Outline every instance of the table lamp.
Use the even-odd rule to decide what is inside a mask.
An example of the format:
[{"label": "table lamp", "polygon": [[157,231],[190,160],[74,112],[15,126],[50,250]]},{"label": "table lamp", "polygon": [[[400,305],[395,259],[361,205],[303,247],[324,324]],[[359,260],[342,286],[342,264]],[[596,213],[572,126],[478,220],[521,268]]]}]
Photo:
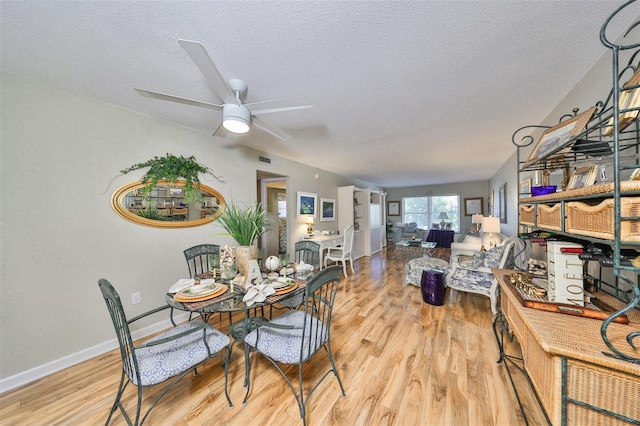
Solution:
[{"label": "table lamp", "polygon": [[478,232],[482,223],[483,219],[483,215],[481,214],[473,214],[472,217],[472,224],[475,224],[475,232]]},{"label": "table lamp", "polygon": [[484,217],[482,221],[482,229],[483,233],[488,231],[489,235],[489,248],[491,249],[496,245],[493,237],[493,233],[500,233],[500,219],[496,217],[488,216],[490,217]]},{"label": "table lamp", "polygon": [[307,233],[309,236],[312,235],[313,231],[314,219],[313,217],[307,217],[306,222],[307,226],[308,224]]},{"label": "table lamp", "polygon": [[441,229],[445,229],[445,220],[448,220],[449,218],[446,212],[441,212],[437,218],[442,220],[440,224],[441,228]]}]

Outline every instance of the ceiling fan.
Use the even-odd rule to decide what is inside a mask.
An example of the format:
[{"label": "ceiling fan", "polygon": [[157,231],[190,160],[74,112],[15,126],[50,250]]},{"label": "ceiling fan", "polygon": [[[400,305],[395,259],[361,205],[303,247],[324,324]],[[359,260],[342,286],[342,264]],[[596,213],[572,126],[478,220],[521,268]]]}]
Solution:
[{"label": "ceiling fan", "polygon": [[[277,127],[261,119],[257,115],[294,110],[312,108],[312,105],[298,105],[297,102],[304,98],[293,98],[262,101],[246,103],[241,102],[247,90],[247,84],[243,80],[232,78],[226,82],[201,43],[194,41],[179,39],[178,41],[201,71],[214,91],[224,103],[222,105],[136,88],[134,89],[143,96],[222,111],[222,119],[213,133],[214,135],[219,131],[220,126],[233,133],[247,133],[252,125],[284,141],[290,140],[292,136]],[[258,106],[249,110],[249,106]]]}]

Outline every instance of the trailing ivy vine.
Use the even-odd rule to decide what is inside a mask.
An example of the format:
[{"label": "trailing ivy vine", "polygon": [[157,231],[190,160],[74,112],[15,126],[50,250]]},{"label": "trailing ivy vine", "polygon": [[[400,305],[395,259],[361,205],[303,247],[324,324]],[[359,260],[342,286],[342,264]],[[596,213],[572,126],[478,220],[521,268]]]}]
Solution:
[{"label": "trailing ivy vine", "polygon": [[160,181],[168,181],[175,184],[181,179],[185,180],[184,193],[184,198],[186,203],[196,202],[201,199],[200,184],[199,174],[209,174],[220,180],[209,168],[197,162],[194,156],[187,157],[181,156],[176,156],[168,153],[163,157],[155,157],[145,162],[135,164],[122,170],[121,173],[126,174],[132,171],[148,167],[149,169],[140,181],[145,185],[142,191],[143,195],[147,198]]}]

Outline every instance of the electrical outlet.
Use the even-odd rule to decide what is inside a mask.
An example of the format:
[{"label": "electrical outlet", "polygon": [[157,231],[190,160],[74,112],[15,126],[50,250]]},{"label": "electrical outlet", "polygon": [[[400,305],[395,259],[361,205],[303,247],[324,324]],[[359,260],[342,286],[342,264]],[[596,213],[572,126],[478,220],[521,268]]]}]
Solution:
[{"label": "electrical outlet", "polygon": [[133,304],[137,304],[141,302],[141,294],[140,292],[136,292],[131,294],[131,303]]}]

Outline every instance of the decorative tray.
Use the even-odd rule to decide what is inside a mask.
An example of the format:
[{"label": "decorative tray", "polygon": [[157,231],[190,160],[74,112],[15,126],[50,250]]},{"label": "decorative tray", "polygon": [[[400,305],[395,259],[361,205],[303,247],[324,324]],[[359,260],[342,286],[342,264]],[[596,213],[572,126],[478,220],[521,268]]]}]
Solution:
[{"label": "decorative tray", "polygon": [[[600,320],[604,320],[617,310],[595,297],[590,298],[589,302],[585,302],[585,307],[570,304],[550,302],[546,295],[539,291],[534,291],[535,284],[524,287],[516,284],[512,274],[505,274],[504,281],[520,302],[522,306],[535,309]],[[613,322],[624,324],[628,324],[629,320],[626,315],[622,315],[615,318]],[[517,273],[529,278],[526,274]]]}]

